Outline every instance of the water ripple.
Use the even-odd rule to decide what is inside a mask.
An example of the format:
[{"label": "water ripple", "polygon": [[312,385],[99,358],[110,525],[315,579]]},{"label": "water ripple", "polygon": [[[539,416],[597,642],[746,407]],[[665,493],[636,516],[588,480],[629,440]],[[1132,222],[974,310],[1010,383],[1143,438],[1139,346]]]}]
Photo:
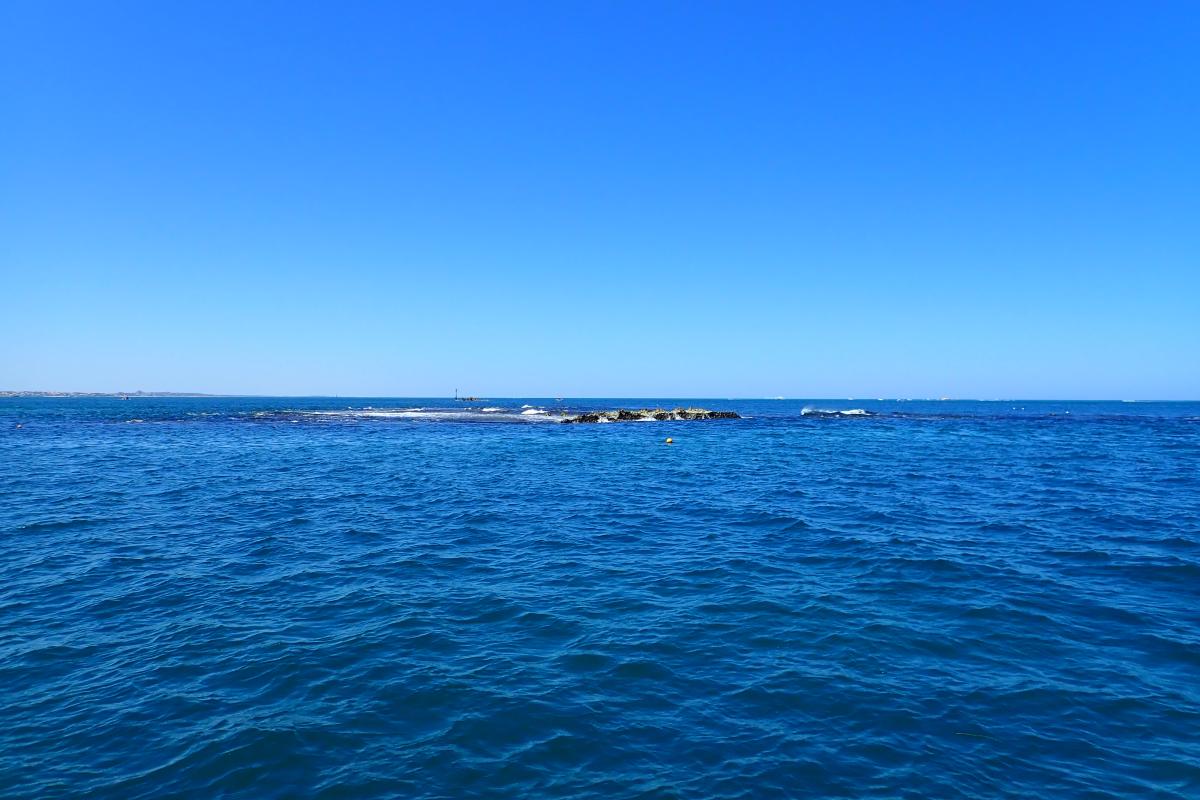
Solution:
[{"label": "water ripple", "polygon": [[[439,418],[434,401],[352,402],[351,414],[327,401],[177,399],[0,402],[1,549],[0,554],[0,795],[7,797],[714,797],[1198,797],[1200,786],[1200,410],[1193,404],[813,404],[812,408],[870,414],[803,413],[804,403],[707,404],[744,412],[748,420],[591,427],[542,425],[503,411]],[[533,401],[489,401],[489,408],[552,407]]]}]

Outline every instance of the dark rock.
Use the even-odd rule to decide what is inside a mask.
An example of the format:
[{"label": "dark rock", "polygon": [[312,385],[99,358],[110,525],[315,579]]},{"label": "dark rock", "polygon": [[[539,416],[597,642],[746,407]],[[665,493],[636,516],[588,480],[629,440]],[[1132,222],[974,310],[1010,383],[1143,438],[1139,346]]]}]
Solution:
[{"label": "dark rock", "polygon": [[635,410],[621,409],[613,411],[588,412],[576,415],[565,416],[560,420],[565,423],[598,423],[655,420],[659,421],[680,420],[739,419],[740,415],[733,411],[712,411],[700,408],[677,408],[669,411],[660,408]]}]

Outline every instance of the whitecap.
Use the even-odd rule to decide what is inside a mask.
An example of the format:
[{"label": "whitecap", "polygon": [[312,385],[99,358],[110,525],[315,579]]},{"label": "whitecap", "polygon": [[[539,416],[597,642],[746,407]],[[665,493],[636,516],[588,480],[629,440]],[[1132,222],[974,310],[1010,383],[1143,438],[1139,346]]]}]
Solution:
[{"label": "whitecap", "polygon": [[823,409],[806,406],[802,409],[801,414],[805,416],[869,416],[873,413],[863,409],[850,409],[846,410],[830,409]]}]

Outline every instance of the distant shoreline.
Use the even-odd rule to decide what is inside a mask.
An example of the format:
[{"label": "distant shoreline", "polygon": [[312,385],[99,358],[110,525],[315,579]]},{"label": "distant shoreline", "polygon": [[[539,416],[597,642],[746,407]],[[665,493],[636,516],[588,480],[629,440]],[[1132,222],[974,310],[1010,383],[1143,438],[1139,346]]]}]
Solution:
[{"label": "distant shoreline", "polygon": [[12,390],[0,390],[0,397],[36,398],[43,397],[60,397],[64,398],[79,397],[113,398],[124,397],[184,397],[188,398],[205,397],[227,397],[231,395],[221,395],[193,392],[150,392],[144,391],[122,392],[76,392],[54,391]]}]

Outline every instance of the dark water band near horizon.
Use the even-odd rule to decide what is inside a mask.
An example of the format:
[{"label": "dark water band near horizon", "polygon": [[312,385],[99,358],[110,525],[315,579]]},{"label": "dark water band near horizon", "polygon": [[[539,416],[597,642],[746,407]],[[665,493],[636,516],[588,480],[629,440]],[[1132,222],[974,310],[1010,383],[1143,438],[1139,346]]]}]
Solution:
[{"label": "dark water band near horizon", "polygon": [[[1186,798],[1200,797],[1200,403],[500,399],[144,398],[8,398],[0,400],[0,687],[0,798],[391,798],[755,798],[759,797]],[[658,405],[736,410],[744,419],[550,425],[559,411]]]}]

